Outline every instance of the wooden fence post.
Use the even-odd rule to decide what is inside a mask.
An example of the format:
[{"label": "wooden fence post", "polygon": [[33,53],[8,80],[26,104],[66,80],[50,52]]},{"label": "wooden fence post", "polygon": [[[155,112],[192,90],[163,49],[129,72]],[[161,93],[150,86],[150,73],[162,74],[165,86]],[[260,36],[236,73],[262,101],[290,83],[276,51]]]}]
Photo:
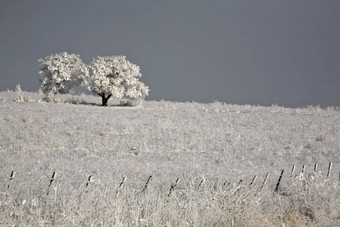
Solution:
[{"label": "wooden fence post", "polygon": [[9,182],[7,189],[9,189],[11,184],[14,179],[15,175],[15,171],[13,170],[10,175]]},{"label": "wooden fence post", "polygon": [[199,184],[197,188],[198,191],[203,184],[204,182],[204,179],[202,179]]},{"label": "wooden fence post", "polygon": [[250,186],[256,181],[257,177],[257,175],[255,175],[252,180],[250,184],[248,185]]},{"label": "wooden fence post", "polygon": [[50,180],[47,192],[46,196],[47,195],[49,195],[50,188],[52,185],[56,177],[56,172],[54,171]]},{"label": "wooden fence post", "polygon": [[306,166],[303,164],[301,170],[299,177],[300,180],[303,180],[304,178],[304,174]]},{"label": "wooden fence post", "polygon": [[180,179],[178,177],[175,182],[171,184],[170,190],[169,191],[168,196],[169,198],[176,187]]},{"label": "wooden fence post", "polygon": [[122,180],[119,185],[117,189],[116,190],[116,196],[117,196],[120,190],[123,186],[123,185],[125,182],[127,178],[125,177],[123,177]]},{"label": "wooden fence post", "polygon": [[292,168],[291,173],[291,177],[293,177],[295,169],[295,165],[293,165]]},{"label": "wooden fence post", "polygon": [[150,182],[152,178],[152,175],[150,175],[142,191],[142,193],[145,192],[148,186],[148,185]]},{"label": "wooden fence post", "polygon": [[329,162],[328,170],[327,177],[328,179],[330,176],[332,166],[332,162]]},{"label": "wooden fence post", "polygon": [[123,177],[121,182],[118,188],[119,189],[122,187],[126,180],[126,177]]},{"label": "wooden fence post", "polygon": [[269,174],[270,173],[267,173],[261,187],[261,191],[263,189],[268,178]]},{"label": "wooden fence post", "polygon": [[280,176],[277,183],[276,187],[274,191],[277,192],[282,178],[284,171],[284,169],[282,169]]},{"label": "wooden fence post", "polygon": [[85,188],[85,192],[87,192],[87,187],[88,189],[89,184],[92,180],[93,176],[91,175],[89,175],[88,179],[85,186],[86,190]]}]

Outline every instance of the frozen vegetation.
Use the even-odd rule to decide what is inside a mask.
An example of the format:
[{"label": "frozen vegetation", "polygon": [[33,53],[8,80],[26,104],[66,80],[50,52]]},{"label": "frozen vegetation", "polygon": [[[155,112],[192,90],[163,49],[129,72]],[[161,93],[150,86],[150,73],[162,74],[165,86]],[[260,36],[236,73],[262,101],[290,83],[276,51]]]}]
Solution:
[{"label": "frozen vegetation", "polygon": [[107,106],[109,98],[119,98],[128,97],[137,100],[143,99],[148,95],[149,89],[146,85],[138,80],[142,75],[140,71],[140,67],[127,60],[125,56],[97,57],[88,65],[84,64],[78,55],[62,52],[62,53],[51,55],[39,60],[40,64],[40,73],[42,77],[40,81],[42,91],[45,95],[44,100],[50,102],[58,102],[58,94],[73,94],[81,87],[87,89],[95,94],[99,95],[102,99],[102,105]]},{"label": "frozen vegetation", "polygon": [[[274,105],[270,107],[243,105],[234,105],[216,102],[208,104],[144,101],[142,106],[118,106],[119,101],[111,100],[108,107],[101,107],[98,98],[85,95],[76,96],[60,95],[60,103],[47,103],[39,100],[43,97],[37,93],[2,91],[0,98],[0,226],[198,226],[299,225],[340,226],[340,186],[339,181],[340,159],[340,110],[334,107],[323,109],[319,107],[285,108]],[[275,190],[282,168],[284,172],[277,192]],[[329,162],[333,164],[328,177]],[[294,164],[295,172],[290,173]],[[315,163],[319,164],[314,172]],[[267,172],[269,176],[264,183]]]}]

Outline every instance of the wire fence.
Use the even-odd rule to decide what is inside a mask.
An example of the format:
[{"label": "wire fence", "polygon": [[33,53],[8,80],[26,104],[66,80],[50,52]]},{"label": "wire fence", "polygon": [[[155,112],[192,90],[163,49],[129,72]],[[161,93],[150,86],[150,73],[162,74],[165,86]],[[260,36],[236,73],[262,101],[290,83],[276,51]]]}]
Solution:
[{"label": "wire fence", "polygon": [[[259,192],[267,186],[268,189],[279,193],[284,180],[288,182],[295,179],[305,182],[307,184],[312,184],[313,182],[322,180],[328,182],[332,182],[337,181],[340,186],[340,170],[334,170],[332,167],[334,163],[330,162],[328,164],[327,171],[319,171],[319,164],[315,163],[312,167],[312,171],[306,174],[307,165],[302,165],[301,169],[298,172],[296,165],[293,165],[291,169],[281,169],[279,175],[276,175],[271,172],[261,173],[251,176],[250,181],[248,182],[240,178],[237,182],[230,182],[230,180],[225,180],[222,184],[223,188],[229,185],[234,184],[252,187],[258,187]],[[81,185],[88,191],[90,186],[96,181],[93,179],[100,179],[100,176],[96,176],[90,175],[86,177],[84,175],[84,180],[70,181],[66,181],[63,179],[58,179],[58,172],[54,171],[46,181],[46,195],[48,196],[52,187],[58,182],[60,184],[71,183]],[[15,188],[15,183],[20,182],[20,178],[16,176],[17,172],[13,169],[7,179],[7,191],[9,191],[13,188]],[[167,192],[167,196],[171,196],[171,195],[181,183],[181,178],[177,177],[175,181],[171,182]],[[141,192],[143,193],[147,191],[149,187],[157,187],[151,183],[156,176],[149,175],[142,187]],[[116,186],[117,194],[129,180],[127,176],[123,176]],[[204,178],[198,180],[198,184],[193,187],[198,190],[210,180]],[[268,186],[269,179],[273,183]],[[215,187],[216,189],[216,182]]]}]

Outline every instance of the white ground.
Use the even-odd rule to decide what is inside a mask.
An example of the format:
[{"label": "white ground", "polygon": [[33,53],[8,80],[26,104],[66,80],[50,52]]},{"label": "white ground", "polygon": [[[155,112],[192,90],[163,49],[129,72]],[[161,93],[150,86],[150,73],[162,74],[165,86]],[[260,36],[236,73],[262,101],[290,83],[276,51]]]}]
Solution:
[{"label": "white ground", "polygon": [[[0,177],[1,181],[0,224],[7,225],[15,224],[34,225],[38,223],[69,225],[89,224],[108,225],[212,225],[230,225],[235,222],[244,223],[250,220],[259,224],[303,223],[305,216],[310,222],[326,224],[340,224],[339,191],[340,149],[340,113],[339,108],[322,109],[318,107],[311,107],[294,109],[275,106],[267,107],[218,103],[206,104],[144,101],[142,107],[99,106],[100,97],[86,96],[61,96],[62,104],[39,102],[40,96],[36,93],[22,93],[27,102],[16,102],[16,92],[0,92]],[[72,198],[67,192],[85,200],[96,193],[105,194],[102,198],[97,200],[96,209],[108,209],[102,202],[107,200],[106,194],[110,188],[116,189],[123,177],[127,177],[124,194],[118,199],[129,198],[134,201],[144,200],[135,205],[136,209],[117,199],[110,203],[119,201],[121,213],[115,216],[96,212],[90,209],[82,212],[80,207],[84,202],[66,203]],[[296,165],[296,175],[301,171],[302,165],[306,165],[305,176],[310,183],[317,175],[318,179],[310,191],[316,193],[304,199],[303,205],[294,205],[305,193],[296,192],[297,197],[272,194],[281,171],[285,169],[280,188],[281,194],[293,187],[290,176],[292,165]],[[258,176],[257,189],[249,190],[241,195],[248,198],[250,191],[257,202],[250,201],[248,206],[228,200],[228,205],[236,208],[227,210],[214,203],[226,200],[223,193],[237,189],[239,180],[243,180],[240,186],[248,186],[255,174]],[[40,211],[32,212],[33,200],[46,201],[46,192],[53,171],[57,172],[55,184],[53,205],[40,205]],[[174,194],[178,200],[177,204],[164,205],[170,186],[179,177],[180,181]],[[88,192],[87,197],[79,192],[91,174],[95,179],[91,184],[94,188]],[[276,210],[268,213],[260,199],[286,204],[275,204]],[[153,178],[149,185],[150,195],[138,196],[150,174]],[[270,173],[264,195],[257,194],[266,173]],[[165,214],[154,212],[157,207],[164,210],[183,209],[188,210]],[[313,219],[303,213],[301,206],[313,209]],[[197,194],[201,178],[206,182],[203,194]],[[138,208],[148,206],[143,203],[149,204],[150,216]],[[326,177],[329,163],[332,162],[332,171],[328,181]],[[9,177],[12,170],[17,171],[14,180],[10,181]],[[314,163],[318,163],[319,167],[317,173],[312,172]],[[229,189],[223,189],[225,181],[231,182]],[[108,220],[111,216],[111,222],[104,223],[100,222],[101,218]],[[57,204],[62,207],[62,211],[52,209]],[[251,210],[254,214],[243,214],[246,209]],[[199,207],[205,202],[210,208]],[[25,206],[31,206],[31,210],[25,211]],[[214,200],[207,199],[212,193]],[[180,201],[191,201],[183,205]],[[214,217],[220,211],[222,216]],[[91,213],[89,218],[83,213]],[[80,104],[63,103],[67,101]],[[48,211],[50,216],[43,215]],[[321,203],[321,207],[314,207]]]}]

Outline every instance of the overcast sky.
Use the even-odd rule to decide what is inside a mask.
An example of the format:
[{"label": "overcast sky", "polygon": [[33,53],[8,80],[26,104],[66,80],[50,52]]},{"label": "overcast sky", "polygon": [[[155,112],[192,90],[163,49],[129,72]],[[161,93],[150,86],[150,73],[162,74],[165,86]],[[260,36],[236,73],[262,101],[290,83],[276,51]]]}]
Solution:
[{"label": "overcast sky", "polygon": [[331,106],[340,106],[340,1],[332,0],[274,0],[138,0],[134,1],[126,0],[57,0],[0,0],[0,90],[15,89],[16,84],[21,84],[23,90],[35,91],[39,88],[38,59],[53,54],[65,51],[71,53],[79,54],[85,63],[89,63],[94,56],[126,55],[128,60],[140,66],[143,75],[141,79],[151,90],[148,100],[161,100],[210,102],[215,100],[236,104],[270,105],[274,103],[283,106],[291,107],[312,105]]}]

